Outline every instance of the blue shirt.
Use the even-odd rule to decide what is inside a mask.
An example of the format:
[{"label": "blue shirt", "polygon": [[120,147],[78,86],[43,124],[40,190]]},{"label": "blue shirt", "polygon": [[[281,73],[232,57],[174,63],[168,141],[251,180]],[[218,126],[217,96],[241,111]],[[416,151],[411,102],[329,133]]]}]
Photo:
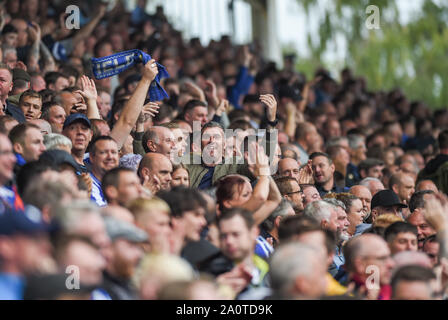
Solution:
[{"label": "blue shirt", "polygon": [[91,200],[97,203],[98,206],[105,206],[108,204],[107,203],[104,197],[101,186],[101,181],[100,181],[95,177],[93,173],[89,173],[92,179],[92,183]]},{"label": "blue shirt", "polygon": [[213,176],[215,167],[207,167],[209,168],[208,170],[203,177],[200,182],[198,188],[199,189],[201,190],[206,189],[212,186]]},{"label": "blue shirt", "polygon": [[333,262],[330,266],[328,271],[334,278],[338,274],[341,269],[342,271],[341,267],[345,264],[345,257],[343,256],[342,247],[336,246],[333,258]]},{"label": "blue shirt", "polygon": [[274,252],[274,248],[272,246],[265,238],[260,235],[256,238],[255,254],[266,260],[268,259],[270,255]]},{"label": "blue shirt", "polygon": [[25,283],[24,278],[16,274],[0,273],[0,300],[23,300],[24,289]]}]

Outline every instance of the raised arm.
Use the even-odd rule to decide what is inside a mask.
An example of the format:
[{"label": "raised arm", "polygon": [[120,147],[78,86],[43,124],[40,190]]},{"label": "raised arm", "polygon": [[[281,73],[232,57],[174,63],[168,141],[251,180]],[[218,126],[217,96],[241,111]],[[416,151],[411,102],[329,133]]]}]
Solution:
[{"label": "raised arm", "polygon": [[97,92],[95,82],[91,79],[84,75],[80,78],[82,90],[75,91],[82,95],[86,102],[87,108],[87,117],[90,119],[101,119],[101,118],[97,104]]},{"label": "raised arm", "polygon": [[31,71],[38,71],[39,67],[38,63],[40,58],[40,51],[39,51],[41,39],[41,31],[40,27],[37,23],[33,22],[32,21],[31,26],[28,30],[29,30],[29,34],[32,41],[32,45],[29,51],[29,53],[27,58],[27,62],[28,70]]},{"label": "raised arm", "polygon": [[155,78],[158,73],[157,66],[154,59],[152,59],[145,65],[142,77],[137,86],[137,87],[131,97],[125,105],[123,110],[117,122],[111,132],[111,137],[113,137],[117,143],[119,148],[120,149],[132,130],[139,116],[145,101],[150,84]]},{"label": "raised arm", "polygon": [[251,197],[242,207],[254,213],[253,217],[257,225],[262,223],[280,203],[281,199],[281,195],[275,183],[270,175],[269,160],[262,148],[256,145],[256,163],[254,173],[258,180]]}]

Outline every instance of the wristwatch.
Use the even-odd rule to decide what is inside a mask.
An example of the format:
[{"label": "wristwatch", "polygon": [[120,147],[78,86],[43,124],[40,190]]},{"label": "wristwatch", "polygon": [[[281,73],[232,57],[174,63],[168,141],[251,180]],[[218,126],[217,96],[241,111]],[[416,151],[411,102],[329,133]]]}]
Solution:
[{"label": "wristwatch", "polygon": [[271,121],[267,120],[267,124],[273,127],[275,127],[278,123],[278,119],[273,120],[275,121]]}]

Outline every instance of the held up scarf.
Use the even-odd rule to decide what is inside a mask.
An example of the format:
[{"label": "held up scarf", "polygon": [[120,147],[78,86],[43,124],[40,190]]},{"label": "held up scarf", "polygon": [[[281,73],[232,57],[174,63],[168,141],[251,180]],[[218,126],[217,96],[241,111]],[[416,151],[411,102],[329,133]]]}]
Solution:
[{"label": "held up scarf", "polygon": [[[113,76],[122,72],[140,62],[144,64],[151,60],[151,56],[140,50],[134,49],[135,50],[130,50],[104,57],[98,58],[91,58],[93,73],[97,80]],[[156,62],[159,71],[154,80],[150,86],[148,94],[151,101],[159,101],[169,97],[165,90],[160,84],[161,79],[169,77],[169,75],[164,66]]]}]

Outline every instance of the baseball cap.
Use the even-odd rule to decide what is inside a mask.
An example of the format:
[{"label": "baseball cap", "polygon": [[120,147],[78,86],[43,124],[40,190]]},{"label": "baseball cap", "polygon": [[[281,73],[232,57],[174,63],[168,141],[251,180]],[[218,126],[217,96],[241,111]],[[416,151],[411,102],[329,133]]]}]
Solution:
[{"label": "baseball cap", "polygon": [[66,119],[64,123],[63,128],[64,129],[68,126],[77,121],[80,121],[85,123],[90,129],[91,127],[91,123],[90,121],[85,114],[77,113],[73,113],[75,114],[70,114]]},{"label": "baseball cap", "polygon": [[43,222],[41,213],[39,209],[33,206],[27,205],[24,211],[20,211],[8,208],[5,209],[4,213],[0,215],[0,236],[12,236],[18,234],[29,235],[33,235],[47,232],[51,231],[51,225],[47,224]]},{"label": "baseball cap", "polygon": [[57,167],[63,164],[67,164],[71,166],[76,170],[78,171],[79,167],[72,155],[67,152],[63,150],[55,149],[51,150],[47,150],[40,155],[39,160],[40,161],[44,163],[48,164],[52,166]]},{"label": "baseball cap", "polygon": [[111,240],[114,241],[115,239],[122,238],[128,240],[128,241],[137,243],[141,242],[145,242],[149,239],[147,233],[133,225],[133,224],[110,217],[104,217],[107,232]]},{"label": "baseball cap", "polygon": [[389,189],[385,189],[380,191],[373,196],[371,203],[371,209],[372,209],[379,206],[388,207],[397,205],[401,207],[402,208],[407,208],[408,206],[401,203],[397,195],[394,191]]}]

